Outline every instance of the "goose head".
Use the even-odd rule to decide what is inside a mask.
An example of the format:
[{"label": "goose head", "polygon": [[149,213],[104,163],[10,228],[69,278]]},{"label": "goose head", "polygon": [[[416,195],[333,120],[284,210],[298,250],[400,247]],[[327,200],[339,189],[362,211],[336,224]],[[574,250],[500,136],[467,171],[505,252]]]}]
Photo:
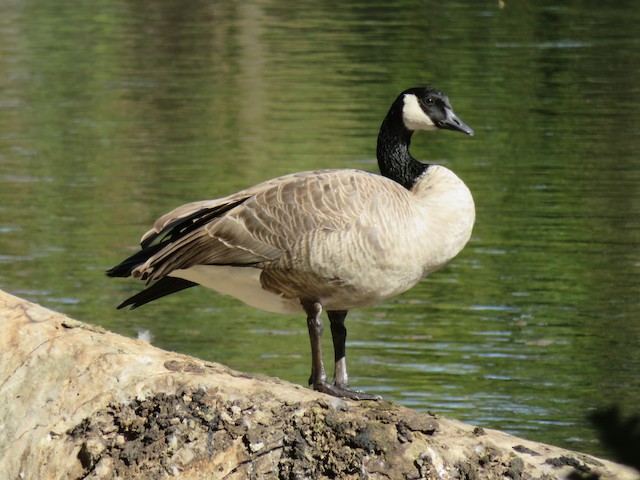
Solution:
[{"label": "goose head", "polygon": [[381,174],[397,182],[406,188],[411,189],[424,173],[429,165],[418,161],[409,154],[409,147],[413,133],[420,130],[429,131],[445,129],[460,132],[470,136],[474,135],[474,131],[457,117],[448,98],[443,92],[431,87],[416,87],[404,91],[396,98],[382,124],[379,132],[377,146],[377,158]]},{"label": "goose head", "polygon": [[431,131],[429,130],[445,129],[452,130],[464,133],[470,136],[474,135],[473,130],[458,118],[454,112],[448,97],[442,92],[434,88],[422,87],[406,90],[395,100],[401,104],[402,121],[406,129],[412,132],[419,130]]}]

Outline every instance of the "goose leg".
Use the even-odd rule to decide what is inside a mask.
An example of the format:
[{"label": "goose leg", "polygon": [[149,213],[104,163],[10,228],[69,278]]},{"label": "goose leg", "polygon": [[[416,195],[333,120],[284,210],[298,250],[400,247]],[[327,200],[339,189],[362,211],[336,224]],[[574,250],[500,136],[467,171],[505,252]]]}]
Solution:
[{"label": "goose leg", "polygon": [[328,384],[322,356],[322,348],[321,343],[324,324],[321,316],[322,308],[320,302],[302,299],[301,303],[307,315],[307,322],[311,346],[312,360],[312,369],[309,383],[314,390],[334,396],[344,398],[348,398],[356,400],[376,400],[380,397],[349,389],[347,385],[347,379],[345,350],[346,330],[344,326],[344,320],[348,311],[336,311],[328,312],[331,321],[334,344],[338,346],[336,352],[336,358],[340,357],[336,364],[338,384]]},{"label": "goose leg", "polygon": [[356,390],[351,389],[348,384],[348,378],[346,362],[346,341],[347,331],[344,323],[348,312],[347,310],[342,310],[338,311],[326,311],[331,324],[331,328],[334,351],[335,368],[334,373],[334,387],[341,392],[338,396],[359,400],[380,400],[381,397]]},{"label": "goose leg", "polygon": [[328,317],[331,323],[331,329],[334,351],[335,370],[334,371],[334,385],[340,388],[348,388],[348,377],[346,363],[346,340],[347,332],[344,323],[348,311],[344,310],[342,311],[327,311]]},{"label": "goose leg", "polygon": [[322,311],[322,307],[319,302],[302,300],[301,302],[307,316],[307,324],[311,346],[312,362],[312,366],[311,375],[309,379],[309,383],[314,390],[322,391],[323,386],[327,385],[326,375],[322,355],[322,348],[321,341],[324,328],[323,321],[321,315]]}]

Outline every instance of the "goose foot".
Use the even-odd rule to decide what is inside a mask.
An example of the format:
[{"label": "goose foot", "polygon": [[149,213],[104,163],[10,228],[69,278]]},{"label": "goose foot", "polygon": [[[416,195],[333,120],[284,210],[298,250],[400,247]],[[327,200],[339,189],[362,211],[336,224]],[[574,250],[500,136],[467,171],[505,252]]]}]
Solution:
[{"label": "goose foot", "polygon": [[382,400],[382,397],[378,395],[369,394],[365,392],[348,388],[349,387],[340,387],[326,382],[317,384],[316,382],[312,386],[313,390],[337,397],[355,400],[369,400],[378,401]]}]

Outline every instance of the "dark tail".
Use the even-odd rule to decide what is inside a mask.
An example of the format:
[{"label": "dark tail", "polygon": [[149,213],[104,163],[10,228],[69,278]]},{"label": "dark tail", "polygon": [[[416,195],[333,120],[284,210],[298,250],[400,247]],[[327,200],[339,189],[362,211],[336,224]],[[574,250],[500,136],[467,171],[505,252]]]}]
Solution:
[{"label": "dark tail", "polygon": [[[201,209],[186,217],[177,219],[165,227],[159,232],[146,239],[141,245],[142,249],[119,264],[108,270],[106,273],[109,277],[129,277],[134,269],[138,266],[141,265],[167,245],[181,238],[196,229],[206,224],[214,218],[221,216],[246,201],[250,197],[245,197],[237,201],[219,206]],[[141,279],[145,280],[144,274]]]},{"label": "dark tail", "polygon": [[[213,219],[222,215],[246,201],[250,197],[244,197],[234,202],[213,207],[201,209],[186,217],[177,219],[165,227],[159,232],[146,239],[141,245],[142,249],[106,272],[109,277],[130,277],[134,269],[144,263],[168,245],[207,223]],[[173,277],[165,277],[158,280],[146,289],[126,300],[116,308],[120,309],[129,306],[133,309],[162,297],[197,285],[196,283]],[[147,280],[147,274],[142,273],[141,280]],[[156,266],[163,264],[161,259]]]},{"label": "dark tail", "polygon": [[159,244],[148,246],[128,258],[119,264],[106,271],[107,276],[112,277],[127,277],[131,276],[133,269],[147,261],[150,257],[154,255],[166,245],[159,242]]},{"label": "dark tail", "polygon": [[[117,307],[119,309],[129,306],[133,309],[157,299],[165,296],[197,285],[198,284],[183,279],[172,277],[165,277],[160,279],[144,290],[129,298]],[[159,251],[166,246],[166,242],[146,246],[136,253],[110,269],[105,273],[110,277],[130,277],[134,269],[145,262]],[[145,275],[140,279],[145,280]]]},{"label": "dark tail", "polygon": [[180,278],[170,277],[164,277],[156,282],[146,289],[129,298],[117,307],[119,309],[129,306],[133,309],[155,300],[163,297],[197,285],[197,283],[191,282]]}]

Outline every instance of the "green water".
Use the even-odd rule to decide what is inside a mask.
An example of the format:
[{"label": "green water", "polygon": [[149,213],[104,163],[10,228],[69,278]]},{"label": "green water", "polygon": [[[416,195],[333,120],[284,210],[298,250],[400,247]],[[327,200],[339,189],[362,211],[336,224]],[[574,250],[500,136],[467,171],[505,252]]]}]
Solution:
[{"label": "green water", "polygon": [[222,196],[276,175],[316,168],[352,167],[375,170],[375,141],[379,125],[395,95],[407,87],[429,83],[448,93],[459,116],[477,132],[473,139],[447,132],[415,135],[412,154],[453,168],[472,190],[477,206],[477,224],[469,246],[447,267],[402,296],[375,307],[349,312],[348,356],[353,384],[402,404],[571,448],[605,455],[585,417],[592,410],[616,403],[629,412],[640,412],[640,86],[640,36],[636,33],[640,14],[634,2],[530,2],[432,1],[286,2],[282,1],[206,2],[99,0],[72,2],[0,2],[0,288],[131,337],[148,329],[155,345],[220,362],[251,373],[265,373],[304,385],[309,375],[309,349],[304,318],[263,313],[203,289],[192,289],[131,312],[115,311],[115,305],[141,288],[135,281],[105,278],[103,271],[134,251],[137,240],[158,216],[185,202]]}]

